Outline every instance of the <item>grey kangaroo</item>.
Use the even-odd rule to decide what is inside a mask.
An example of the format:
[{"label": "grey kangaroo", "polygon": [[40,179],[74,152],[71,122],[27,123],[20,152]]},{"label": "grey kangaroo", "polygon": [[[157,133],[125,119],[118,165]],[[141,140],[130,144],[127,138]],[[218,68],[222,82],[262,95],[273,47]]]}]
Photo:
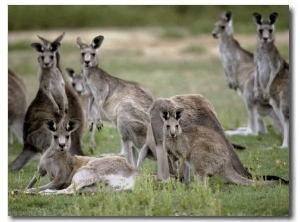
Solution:
[{"label": "grey kangaroo", "polygon": [[188,126],[197,125],[204,126],[214,130],[223,137],[227,147],[233,167],[235,168],[238,173],[245,177],[251,177],[251,175],[244,167],[241,162],[232,145],[227,138],[217,117],[217,115],[212,105],[206,98],[201,95],[195,94],[189,94],[185,95],[179,95],[168,98],[160,98],[155,100],[149,110],[151,121],[148,130],[147,140],[140,152],[138,160],[137,168],[140,169],[142,163],[146,156],[152,159],[157,157],[157,163],[158,167],[157,172],[157,178],[160,180],[166,180],[170,178],[170,172],[168,156],[163,145],[163,127],[164,123],[160,115],[161,111],[165,111],[171,113],[178,108],[183,108],[185,111],[181,117],[182,125],[182,129]]},{"label": "grey kangaroo", "polygon": [[12,133],[14,133],[21,144],[23,144],[23,129],[24,119],[27,107],[27,92],[26,87],[23,80],[16,74],[12,71],[13,70],[8,69],[8,141],[11,145],[13,142],[13,137]]},{"label": "grey kangaroo", "polygon": [[270,14],[268,20],[263,20],[262,16],[258,13],[253,13],[253,17],[254,21],[257,25],[257,47],[254,56],[254,60],[256,67],[256,71],[257,73],[255,78],[254,93],[258,100],[268,100],[272,106],[279,118],[283,127],[283,140],[281,148],[285,148],[289,146],[289,65],[281,56],[275,45],[275,23],[279,14],[275,12]]},{"label": "grey kangaroo", "polygon": [[[67,102],[65,99],[61,100],[59,99],[54,101],[50,99],[49,94],[44,93],[48,88],[42,85],[47,81],[51,81],[51,77],[44,76],[44,77],[40,79],[41,82],[36,96],[27,109],[24,120],[23,133],[23,137],[24,143],[23,148],[20,154],[13,162],[9,164],[9,170],[19,170],[23,167],[39,152],[44,153],[50,145],[51,141],[51,135],[43,126],[43,121],[46,119],[52,119],[58,122],[64,117],[68,120],[72,118],[80,119],[82,124],[84,123],[85,119],[83,109],[80,100],[69,85],[64,80],[65,93],[60,91],[58,92],[67,96]],[[43,69],[54,70],[48,73],[55,74],[60,83],[62,83],[62,78],[59,63],[60,55],[58,50],[62,39],[64,35],[64,33],[52,42],[39,37],[43,42],[43,44],[36,43],[32,46],[41,50],[39,57],[39,61]],[[70,150],[71,154],[85,155],[84,154],[81,147],[81,136],[83,132],[83,126],[81,125],[72,134],[72,138]],[[58,109],[55,105],[53,104],[59,102]],[[54,90],[54,97],[58,96]],[[43,64],[44,62],[49,65]]]},{"label": "grey kangaroo", "polygon": [[[82,72],[76,74],[74,70],[71,68],[66,68],[66,71],[69,76],[71,80],[71,84],[74,91],[77,93],[81,100],[87,118],[88,107],[88,103],[89,95],[85,85],[86,84],[86,80],[85,80]],[[90,152],[93,153],[95,147],[96,147],[95,135],[95,131],[93,128],[90,133],[89,140],[89,142]],[[96,118],[97,111],[97,107],[94,105],[93,104],[91,112],[92,118]],[[105,117],[101,116],[103,120],[107,119]]]},{"label": "grey kangaroo", "polygon": [[[180,126],[183,131],[188,127],[203,127],[214,132],[214,135],[218,135],[217,138],[222,138],[223,149],[228,151],[223,151],[228,153],[231,164],[234,170],[241,176],[249,179],[253,179],[251,174],[243,165],[233,146],[227,138],[217,117],[217,115],[212,105],[206,98],[201,95],[195,94],[189,94],[185,95],[177,95],[170,98],[158,98],[149,109],[151,121],[148,130],[147,140],[140,152],[138,162],[138,170],[145,157],[148,157],[153,159],[157,159],[157,178],[163,181],[168,180],[172,171],[169,166],[170,162],[164,142],[164,121],[161,114],[164,113],[168,113],[168,115],[178,119],[180,118]],[[280,180],[287,185],[289,182],[277,176],[267,175],[262,177],[265,180]],[[184,171],[184,177],[188,176],[187,164],[184,164],[181,168],[182,173],[182,167]],[[171,158],[177,160],[176,155],[172,155]],[[184,183],[190,179],[188,178],[183,178]],[[184,112],[179,114],[180,109],[184,109]]]},{"label": "grey kangaroo", "polygon": [[248,113],[248,125],[246,130],[226,131],[226,134],[230,135],[235,134],[245,134],[257,135],[260,133],[267,133],[263,118],[268,115],[272,118],[276,132],[281,134],[282,130],[281,122],[272,107],[268,102],[260,100],[256,100],[254,96],[254,79],[256,72],[255,65],[253,59],[253,54],[241,47],[238,41],[234,38],[233,34],[234,34],[232,13],[229,11],[220,13],[219,19],[215,24],[212,32],[212,36],[219,39],[219,52],[222,62],[229,88],[236,90],[243,97]]},{"label": "grey kangaroo", "polygon": [[[122,190],[129,190],[134,188],[134,180],[137,173],[133,166],[128,163],[124,158],[118,156],[104,157],[100,158],[84,156],[71,155],[69,151],[71,140],[71,133],[79,127],[80,121],[76,119],[72,119],[66,123],[63,121],[57,124],[52,120],[45,120],[42,126],[52,134],[52,141],[50,146],[42,156],[38,167],[37,174],[31,179],[24,192],[28,194],[34,193],[57,194],[71,194],[84,191],[93,192],[97,192],[97,183],[104,183],[104,185],[108,185],[117,191]],[[37,188],[33,188],[34,185],[40,177],[44,176],[47,174],[50,182]]]},{"label": "grey kangaroo", "polygon": [[[139,149],[144,145],[146,138],[147,127],[150,121],[148,110],[154,100],[154,97],[150,91],[139,84],[135,82],[129,81],[114,77],[103,70],[99,66],[98,49],[102,43],[104,38],[102,35],[95,37],[90,45],[84,43],[80,37],[77,38],[77,43],[80,49],[81,56],[80,59],[84,75],[86,79],[86,85],[90,94],[88,110],[88,118],[90,129],[91,131],[95,125],[100,130],[103,125],[100,115],[102,111],[108,119],[116,126],[121,137],[122,143],[122,147],[125,152],[125,156],[129,163],[136,167],[136,161]],[[92,118],[91,110],[94,103],[96,104],[98,113],[96,118]]]},{"label": "grey kangaroo", "polygon": [[231,161],[229,152],[227,148],[226,142],[222,136],[217,132],[210,128],[198,125],[190,126],[181,129],[181,117],[184,110],[180,108],[172,111],[174,112],[161,111],[160,115],[164,122],[163,128],[164,142],[164,146],[168,153],[175,156],[176,158],[180,160],[179,173],[179,177],[183,177],[184,167],[186,164],[199,178],[199,185],[207,186],[206,180],[207,176],[211,176],[218,174],[226,180],[232,183],[243,185],[250,185],[259,184],[263,185],[280,184],[279,180],[261,181],[255,181],[247,178],[239,174],[234,168]]}]

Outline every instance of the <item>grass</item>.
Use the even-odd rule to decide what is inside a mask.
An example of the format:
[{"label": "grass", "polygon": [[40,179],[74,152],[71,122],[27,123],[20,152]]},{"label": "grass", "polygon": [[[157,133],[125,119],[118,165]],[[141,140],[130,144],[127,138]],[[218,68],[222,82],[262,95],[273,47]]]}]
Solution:
[{"label": "grass", "polygon": [[[13,190],[23,190],[34,174],[39,160],[33,160],[20,171],[8,173],[8,215],[18,217],[31,216],[169,216],[267,216],[286,217],[290,215],[290,187],[285,185],[275,186],[240,186],[228,184],[218,176],[210,177],[207,190],[197,185],[197,178],[192,176],[190,185],[181,184],[172,179],[166,183],[160,183],[153,178],[157,168],[156,162],[147,159],[143,164],[142,172],[137,180],[135,189],[130,192],[113,193],[112,191],[105,191],[92,195],[86,194],[70,196],[50,196],[14,194]],[[202,36],[196,36],[184,35],[179,38],[162,37],[159,33],[148,32],[153,36],[150,46],[146,41],[142,44],[140,39],[136,39],[122,48],[122,31],[119,39],[115,42],[110,42],[109,35],[100,50],[101,59],[100,66],[113,75],[125,79],[134,80],[141,83],[152,91],[156,97],[168,97],[178,94],[196,93],[201,94],[208,98],[214,106],[224,130],[247,125],[247,115],[243,100],[232,90],[227,87],[220,60],[217,54],[211,53],[212,48],[216,48],[217,42],[211,41],[210,37],[201,40],[201,45],[192,46],[193,38],[202,38]],[[271,122],[267,119],[269,134],[256,136],[229,136],[230,141],[246,146],[247,150],[237,151],[244,165],[251,169],[254,175],[276,175],[288,180],[290,179],[290,154],[289,149],[277,149],[281,145],[282,137],[274,132]],[[36,54],[28,45],[38,39],[28,39],[28,41],[9,41],[8,66],[22,77],[26,84],[28,92],[28,101],[32,101],[38,87]],[[118,153],[120,149],[120,138],[116,129],[106,122],[101,132],[96,132],[96,140],[98,145],[93,155],[97,156],[103,153]],[[61,49],[62,59],[62,67],[72,67],[79,70],[80,66],[78,61],[79,51],[74,41],[63,40]],[[8,146],[8,162],[10,162],[20,153],[22,146],[15,140],[14,144]],[[82,139],[85,153],[89,154],[88,139],[90,133],[86,132]],[[288,44],[281,42],[280,48],[285,49],[284,55],[288,55]],[[38,184],[45,184],[48,180],[45,176]],[[181,44],[176,51],[167,51]],[[25,33],[12,33],[10,37]],[[37,34],[47,32],[41,29]],[[120,42],[119,48],[113,48]],[[88,30],[81,31],[86,34]],[[154,54],[158,49],[160,53]],[[135,48],[135,44],[140,44]]]}]

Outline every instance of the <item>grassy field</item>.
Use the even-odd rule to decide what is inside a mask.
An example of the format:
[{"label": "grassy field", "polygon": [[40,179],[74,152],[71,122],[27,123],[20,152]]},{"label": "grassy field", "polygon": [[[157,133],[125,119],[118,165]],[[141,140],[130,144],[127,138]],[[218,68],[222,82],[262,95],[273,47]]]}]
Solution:
[{"label": "grassy field", "polygon": [[[246,126],[247,120],[247,115],[243,100],[236,92],[228,89],[217,50],[218,41],[214,39],[208,34],[188,35],[185,29],[136,28],[132,29],[116,29],[108,28],[99,30],[93,29],[74,29],[67,32],[61,46],[62,62],[62,68],[72,67],[76,70],[80,71],[79,56],[79,51],[75,42],[77,36],[83,37],[87,42],[91,42],[92,38],[100,34],[104,35],[105,39],[100,49],[100,66],[113,75],[125,79],[134,80],[141,83],[152,91],[156,97],[169,97],[174,95],[194,93],[201,94],[208,98],[214,106],[224,129],[233,129],[240,126]],[[285,217],[291,215],[290,208],[291,203],[289,186],[240,186],[228,184],[217,175],[209,179],[209,188],[205,190],[197,185],[197,180],[193,177],[190,185],[184,185],[172,180],[163,184],[154,180],[152,175],[156,173],[156,162],[147,159],[143,164],[142,172],[136,183],[136,188],[131,192],[114,193],[110,191],[101,192],[95,195],[49,196],[13,194],[14,189],[24,189],[34,174],[39,160],[33,160],[20,171],[8,173],[8,215],[15,216],[270,216]],[[252,169],[253,175],[276,175],[288,180],[290,179],[290,154],[289,149],[277,149],[281,144],[282,137],[274,132],[270,119],[266,118],[269,134],[256,136],[229,136],[230,141],[246,146],[247,150],[237,151],[244,165]],[[38,64],[36,60],[38,55],[30,47],[30,43],[38,41],[36,34],[53,39],[62,33],[57,30],[52,31],[39,30],[32,32],[9,32],[8,45],[8,67],[20,75],[25,81],[28,92],[28,103],[33,99],[38,88],[37,79]],[[93,155],[97,156],[104,153],[118,153],[120,149],[120,138],[116,129],[106,122],[102,131],[96,133],[96,139],[98,146]],[[289,32],[278,32],[276,42],[282,55],[289,61]],[[256,45],[256,35],[235,34],[235,36],[246,49],[253,51]],[[8,162],[12,161],[22,149],[21,145],[16,140],[13,144],[8,146]],[[89,154],[88,141],[88,131],[82,139],[85,153]],[[45,184],[48,178],[43,178],[37,185]]]}]

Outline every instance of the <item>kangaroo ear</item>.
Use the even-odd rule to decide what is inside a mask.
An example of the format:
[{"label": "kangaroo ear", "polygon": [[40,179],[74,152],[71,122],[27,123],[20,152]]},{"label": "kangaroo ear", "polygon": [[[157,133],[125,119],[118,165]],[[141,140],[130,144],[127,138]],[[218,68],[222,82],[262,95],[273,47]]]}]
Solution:
[{"label": "kangaroo ear", "polygon": [[33,49],[36,49],[34,50],[41,53],[45,51],[45,48],[39,43],[32,43],[31,46]]},{"label": "kangaroo ear", "polygon": [[51,49],[50,47],[51,52],[55,52],[58,51],[59,48],[61,44],[58,42],[55,42],[51,43]]},{"label": "kangaroo ear", "polygon": [[176,112],[176,117],[175,117],[177,121],[181,118],[184,110],[183,108],[179,108]]},{"label": "kangaroo ear", "polygon": [[170,115],[168,111],[161,111],[160,114],[161,118],[165,121],[169,119],[170,117]]},{"label": "kangaroo ear", "polygon": [[269,21],[271,25],[275,24],[276,21],[278,16],[278,13],[274,12],[275,13],[270,14],[269,19]]},{"label": "kangaroo ear", "polygon": [[227,21],[228,23],[232,18],[232,12],[231,11],[227,11],[225,14]]},{"label": "kangaroo ear", "polygon": [[69,132],[72,132],[76,130],[80,125],[81,121],[78,119],[71,119],[66,126],[66,130]]},{"label": "kangaroo ear", "polygon": [[263,24],[262,23],[262,16],[258,13],[254,12],[256,13],[253,13],[253,18],[255,23],[259,25]]},{"label": "kangaroo ear", "polygon": [[38,35],[37,35],[40,40],[42,40],[43,44],[45,45],[49,45],[52,43],[50,41]]},{"label": "kangaroo ear", "polygon": [[55,123],[52,119],[45,119],[43,122],[43,127],[50,131],[54,132],[56,131],[56,127],[57,127]]},{"label": "kangaroo ear", "polygon": [[92,43],[91,46],[95,49],[99,48],[101,45],[104,39],[105,38],[101,35],[99,36],[98,36],[94,38]]},{"label": "kangaroo ear", "polygon": [[55,42],[61,42],[61,41],[63,38],[65,34],[65,32],[64,32],[53,41]]},{"label": "kangaroo ear", "polygon": [[78,47],[81,49],[85,47],[83,46],[87,46],[85,42],[80,38],[82,37],[77,37],[76,42],[77,40]]},{"label": "kangaroo ear", "polygon": [[68,75],[72,78],[76,77],[75,76],[75,71],[71,68],[66,68],[66,71]]}]

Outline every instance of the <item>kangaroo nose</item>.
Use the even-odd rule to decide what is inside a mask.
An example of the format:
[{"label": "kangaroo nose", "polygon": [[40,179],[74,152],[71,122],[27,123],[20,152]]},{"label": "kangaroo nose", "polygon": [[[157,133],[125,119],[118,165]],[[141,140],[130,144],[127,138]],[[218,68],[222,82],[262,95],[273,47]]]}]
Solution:
[{"label": "kangaroo nose", "polygon": [[212,35],[215,39],[217,36],[217,34],[216,33],[212,33]]},{"label": "kangaroo nose", "polygon": [[63,150],[65,146],[65,144],[64,143],[60,143],[59,146],[61,151],[63,151]]},{"label": "kangaroo nose", "polygon": [[263,37],[263,39],[265,42],[269,39],[267,37]]},{"label": "kangaroo nose", "polygon": [[83,61],[86,63],[84,64],[89,64],[91,62],[88,60]]}]

